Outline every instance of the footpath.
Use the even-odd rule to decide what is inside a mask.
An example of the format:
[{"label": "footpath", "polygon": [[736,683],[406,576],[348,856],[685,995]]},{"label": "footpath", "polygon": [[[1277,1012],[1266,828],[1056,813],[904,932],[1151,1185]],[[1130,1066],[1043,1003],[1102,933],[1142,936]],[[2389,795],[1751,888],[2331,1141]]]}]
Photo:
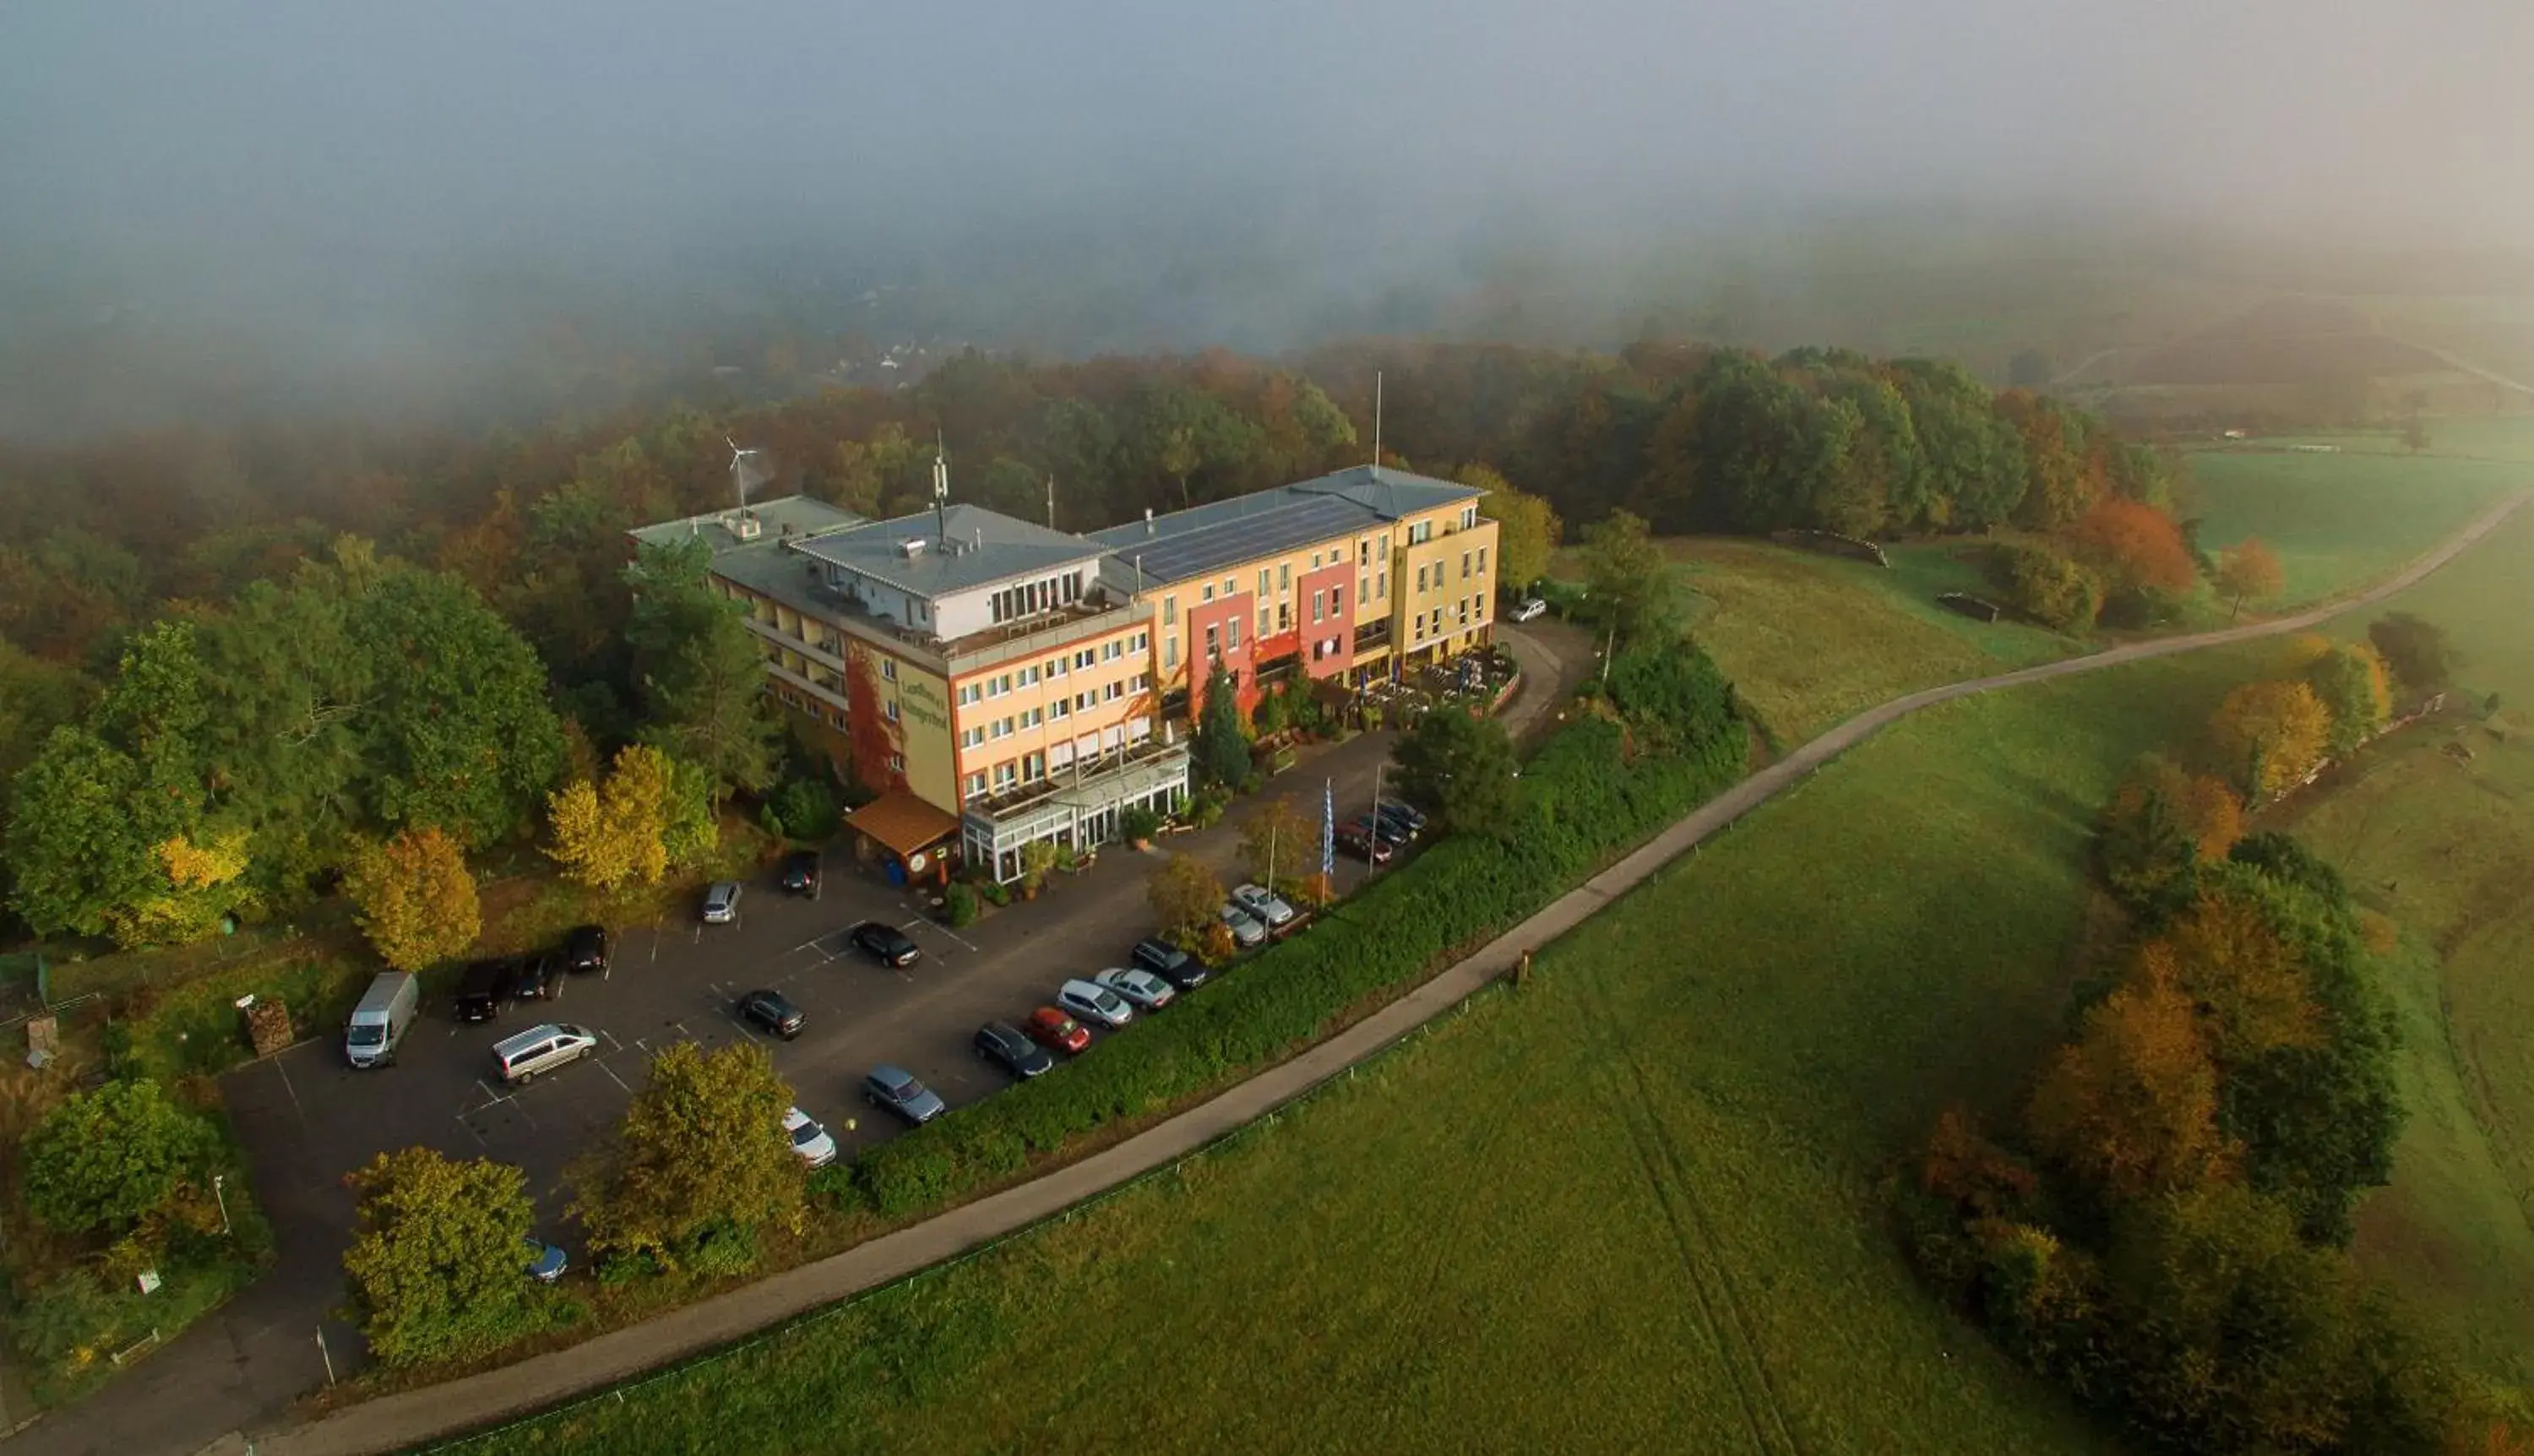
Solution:
[{"label": "footpath", "polygon": [[304,1426],[248,1437],[231,1433],[202,1453],[251,1453],[255,1456],[344,1456],[396,1450],[524,1416],[722,1346],[789,1318],[885,1285],[1006,1238],[1203,1148],[1384,1051],[1508,973],[1525,951],[1550,942],[1697,845],[1891,723],[1937,703],[2155,658],[2299,632],[2403,592],[2480,540],[2533,497],[2520,494],[2504,501],[2389,578],[2361,592],[2293,615],[2186,637],[2136,642],[2081,657],[1909,694],[1852,717],[1737,784],[1504,935],[1361,1022],[1178,1116],[1077,1163],[819,1261],[558,1352],[424,1389],[382,1397]]}]

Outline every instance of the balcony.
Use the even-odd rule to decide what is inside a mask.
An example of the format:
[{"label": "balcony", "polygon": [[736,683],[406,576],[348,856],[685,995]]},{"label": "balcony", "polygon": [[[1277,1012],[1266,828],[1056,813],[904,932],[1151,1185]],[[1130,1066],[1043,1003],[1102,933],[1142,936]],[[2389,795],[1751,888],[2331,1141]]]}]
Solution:
[{"label": "balcony", "polygon": [[1371,623],[1358,627],[1354,633],[1353,645],[1354,651],[1358,654],[1389,647],[1393,638],[1390,620],[1386,617]]}]

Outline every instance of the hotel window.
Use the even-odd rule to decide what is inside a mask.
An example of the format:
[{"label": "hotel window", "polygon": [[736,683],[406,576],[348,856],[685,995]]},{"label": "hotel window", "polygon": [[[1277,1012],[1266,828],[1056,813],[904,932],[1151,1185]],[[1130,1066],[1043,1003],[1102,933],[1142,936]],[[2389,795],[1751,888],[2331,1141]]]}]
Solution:
[{"label": "hotel window", "polygon": [[1009,760],[996,765],[994,771],[996,787],[999,790],[1009,789],[1017,783],[1018,776],[1015,764]]},{"label": "hotel window", "polygon": [[1229,596],[1236,594],[1237,590],[1236,577],[1228,576],[1224,580],[1222,588],[1224,595]]},{"label": "hotel window", "polygon": [[898,677],[896,662],[893,658],[883,657],[881,661],[880,674],[883,681],[896,682]]},{"label": "hotel window", "polygon": [[1412,633],[1412,641],[1424,635],[1424,614],[1420,611],[1415,615]]},{"label": "hotel window", "polygon": [[1387,583],[1387,575],[1386,569],[1376,575],[1374,593],[1384,600],[1388,600],[1390,595]]},{"label": "hotel window", "polygon": [[987,680],[986,686],[986,696],[990,698],[998,698],[1008,691],[1006,680],[999,678]]},{"label": "hotel window", "polygon": [[1427,589],[1427,568],[1421,564],[1418,570],[1418,575],[1416,580],[1416,591],[1420,594]]},{"label": "hotel window", "polygon": [[1096,691],[1087,691],[1077,694],[1074,700],[1077,711],[1088,711],[1097,700]]},{"label": "hotel window", "polygon": [[1277,588],[1280,592],[1291,589],[1291,571],[1290,562],[1278,564],[1278,583]]},{"label": "hotel window", "polygon": [[1257,577],[1257,595],[1264,597],[1269,594],[1271,576],[1268,570],[1263,568],[1258,571]]},{"label": "hotel window", "polygon": [[1228,648],[1237,651],[1240,645],[1240,637],[1239,630],[1241,623],[1239,618],[1228,618],[1225,623],[1227,633],[1226,643]]},{"label": "hotel window", "polygon": [[1178,654],[1177,639],[1176,636],[1165,637],[1164,647],[1164,660],[1166,669],[1176,668],[1178,664]]},{"label": "hotel window", "polygon": [[1095,650],[1087,647],[1078,651],[1075,655],[1074,664],[1077,668],[1088,669],[1095,665]]},{"label": "hotel window", "polygon": [[1131,639],[1129,645],[1131,650],[1137,653],[1143,653],[1149,651],[1150,641],[1150,636],[1148,632],[1138,632]]},{"label": "hotel window", "polygon": [[1023,687],[1035,686],[1039,683],[1041,674],[1040,667],[1036,664],[1032,664],[1019,672],[1019,685]]},{"label": "hotel window", "polygon": [[1116,661],[1124,655],[1124,643],[1114,639],[1102,644],[1101,657],[1103,661]]},{"label": "hotel window", "polygon": [[1461,556],[1461,579],[1468,580],[1472,574],[1472,552],[1464,551]]},{"label": "hotel window", "polygon": [[1123,697],[1125,692],[1125,685],[1121,682],[1113,681],[1105,686],[1103,699],[1113,701]]},{"label": "hotel window", "polygon": [[1479,576],[1483,576],[1487,570],[1487,549],[1481,546],[1477,552],[1477,569]]},{"label": "hotel window", "polygon": [[1205,630],[1206,652],[1209,659],[1220,656],[1222,649],[1220,637],[1220,630],[1218,625],[1209,625]]},{"label": "hotel window", "polygon": [[1257,634],[1259,638],[1263,639],[1270,635],[1270,625],[1271,617],[1270,610],[1262,605],[1259,611],[1258,629]]},{"label": "hotel window", "polygon": [[1369,578],[1358,578],[1358,606],[1368,605],[1371,592],[1371,583]]},{"label": "hotel window", "polygon": [[888,756],[887,761],[890,771],[897,773],[903,773],[905,766],[902,755],[893,753]]},{"label": "hotel window", "polygon": [[1358,564],[1359,569],[1369,569],[1371,560],[1371,542],[1369,538],[1364,538],[1358,541]]},{"label": "hotel window", "polygon": [[1201,601],[1206,602],[1212,602],[1215,598],[1215,588],[1210,582],[1202,586]]},{"label": "hotel window", "polygon": [[1176,595],[1165,596],[1163,603],[1163,620],[1166,627],[1176,625]]},{"label": "hotel window", "polygon": [[1314,624],[1322,623],[1325,619],[1324,604],[1324,593],[1319,590],[1314,590],[1311,601],[1312,620]]},{"label": "hotel window", "polygon": [[1138,692],[1148,691],[1153,683],[1150,673],[1139,673],[1128,679],[1125,685],[1131,690]]},{"label": "hotel window", "polygon": [[1413,523],[1408,534],[1407,543],[1411,546],[1421,544],[1431,539],[1433,524],[1431,520]]},{"label": "hotel window", "polygon": [[1069,717],[1071,710],[1070,699],[1060,697],[1052,701],[1048,709],[1048,714],[1051,719],[1059,721]]},{"label": "hotel window", "polygon": [[1310,570],[1315,572],[1321,569],[1323,553],[1316,551],[1311,556]]},{"label": "hotel window", "polygon": [[1044,721],[1044,714],[1042,708],[1034,707],[1022,715],[1020,726],[1025,729],[1040,727]]},{"label": "hotel window", "polygon": [[1025,778],[1036,780],[1046,777],[1046,755],[1035,752],[1025,756],[1022,760],[1022,773]]},{"label": "hotel window", "polygon": [[980,748],[986,740],[986,730],[981,726],[974,726],[963,730],[960,741],[963,748]]},{"label": "hotel window", "polygon": [[896,723],[900,721],[900,713],[899,704],[894,700],[888,700],[883,702],[883,710],[884,716],[889,723]]},{"label": "hotel window", "polygon": [[1293,607],[1291,603],[1280,601],[1276,609],[1278,630],[1280,633],[1291,630],[1293,623]]},{"label": "hotel window", "polygon": [[962,685],[958,691],[958,704],[964,706],[974,704],[981,699],[982,692],[979,685],[973,683]]},{"label": "hotel window", "polygon": [[982,795],[987,791],[987,774],[981,770],[968,775],[966,786],[966,793],[970,798]]}]

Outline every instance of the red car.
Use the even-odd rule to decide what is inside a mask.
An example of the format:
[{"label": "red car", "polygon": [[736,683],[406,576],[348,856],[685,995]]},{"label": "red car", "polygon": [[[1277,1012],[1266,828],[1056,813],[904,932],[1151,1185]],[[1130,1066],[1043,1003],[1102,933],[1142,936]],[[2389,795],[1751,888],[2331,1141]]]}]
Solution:
[{"label": "red car", "polygon": [[1335,842],[1342,849],[1376,866],[1388,864],[1394,856],[1394,848],[1372,830],[1357,824],[1351,824],[1336,830]]},{"label": "red car", "polygon": [[1070,1015],[1053,1006],[1042,1006],[1031,1014],[1023,1029],[1031,1039],[1055,1052],[1077,1054],[1087,1049],[1091,1042],[1091,1036],[1087,1028]]}]

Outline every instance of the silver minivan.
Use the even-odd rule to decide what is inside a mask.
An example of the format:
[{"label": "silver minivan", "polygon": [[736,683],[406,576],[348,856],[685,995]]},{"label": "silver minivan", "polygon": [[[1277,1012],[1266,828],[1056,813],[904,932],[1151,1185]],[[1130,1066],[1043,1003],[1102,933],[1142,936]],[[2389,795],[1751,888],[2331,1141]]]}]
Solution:
[{"label": "silver minivan", "polygon": [[419,982],[412,974],[390,971],[376,976],[346,1022],[344,1048],[347,1062],[357,1069],[392,1064],[397,1046],[412,1022],[419,1002]]},{"label": "silver minivan", "polygon": [[596,1034],[584,1028],[567,1023],[547,1023],[511,1036],[495,1046],[493,1056],[499,1075],[508,1083],[523,1083],[544,1072],[563,1066],[596,1051],[599,1042]]}]

